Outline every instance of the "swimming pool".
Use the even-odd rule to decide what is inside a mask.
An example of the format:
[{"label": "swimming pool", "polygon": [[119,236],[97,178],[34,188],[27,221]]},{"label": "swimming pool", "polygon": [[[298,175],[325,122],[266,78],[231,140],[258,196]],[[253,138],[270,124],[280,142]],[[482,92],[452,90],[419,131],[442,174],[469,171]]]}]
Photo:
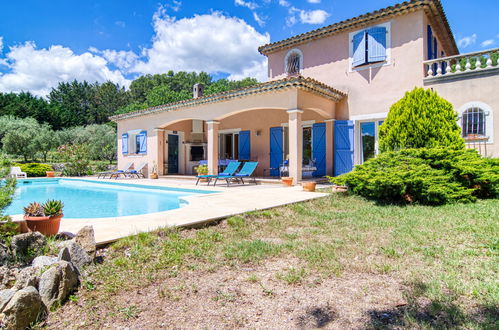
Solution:
[{"label": "swimming pool", "polygon": [[18,179],[16,193],[10,206],[6,209],[5,214],[11,215],[22,214],[24,206],[34,201],[42,203],[49,199],[59,199],[64,202],[64,218],[105,218],[145,214],[166,211],[181,207],[185,202],[179,197],[199,194],[214,193],[209,191],[183,189],[110,182],[106,183],[95,181],[76,179]]}]

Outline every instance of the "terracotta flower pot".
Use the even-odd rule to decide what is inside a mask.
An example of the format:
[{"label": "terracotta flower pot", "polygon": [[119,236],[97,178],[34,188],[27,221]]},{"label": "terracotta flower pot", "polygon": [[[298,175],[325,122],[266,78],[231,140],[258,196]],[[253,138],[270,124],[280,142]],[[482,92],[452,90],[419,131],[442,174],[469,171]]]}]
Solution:
[{"label": "terracotta flower pot", "polygon": [[46,171],[46,177],[53,178],[51,177],[55,177],[55,172],[53,171]]},{"label": "terracotta flower pot", "polygon": [[310,192],[314,192],[316,188],[316,182],[303,182],[302,185],[304,191]]},{"label": "terracotta flower pot", "polygon": [[347,192],[348,188],[345,186],[341,186],[333,185],[332,190],[334,192]]},{"label": "terracotta flower pot", "polygon": [[36,217],[24,216],[24,219],[29,230],[33,232],[37,231],[46,236],[51,236],[55,235],[59,232],[60,222],[63,216],[62,214],[58,216],[48,217]]},{"label": "terracotta flower pot", "polygon": [[284,186],[285,186],[289,187],[293,185],[293,178],[291,177],[282,177],[281,180]]},{"label": "terracotta flower pot", "polygon": [[149,177],[151,179],[158,179],[158,177],[159,177],[157,173],[151,173]]}]

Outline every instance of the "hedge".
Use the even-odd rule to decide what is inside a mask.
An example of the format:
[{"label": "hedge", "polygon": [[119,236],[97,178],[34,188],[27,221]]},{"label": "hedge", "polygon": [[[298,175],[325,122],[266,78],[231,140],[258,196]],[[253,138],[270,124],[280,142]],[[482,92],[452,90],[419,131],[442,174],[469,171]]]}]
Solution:
[{"label": "hedge", "polygon": [[42,177],[46,176],[46,172],[49,171],[53,171],[53,169],[51,165],[38,163],[26,163],[22,164],[14,164],[14,166],[18,166],[20,167],[22,171],[26,173],[28,177]]}]

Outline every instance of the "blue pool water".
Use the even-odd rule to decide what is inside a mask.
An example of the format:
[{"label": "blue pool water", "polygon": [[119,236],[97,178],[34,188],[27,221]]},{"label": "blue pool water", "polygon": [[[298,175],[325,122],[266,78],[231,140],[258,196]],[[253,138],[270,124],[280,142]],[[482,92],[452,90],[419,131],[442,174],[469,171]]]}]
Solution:
[{"label": "blue pool water", "polygon": [[13,202],[4,213],[8,215],[22,214],[24,206],[34,201],[43,203],[48,199],[55,199],[62,200],[64,204],[64,218],[98,218],[137,215],[158,212],[179,208],[184,202],[179,197],[198,194],[213,193],[209,191],[194,190],[136,185],[110,182],[106,183],[95,181],[72,179],[57,179],[41,179],[27,180],[19,179],[17,183],[17,190]]}]

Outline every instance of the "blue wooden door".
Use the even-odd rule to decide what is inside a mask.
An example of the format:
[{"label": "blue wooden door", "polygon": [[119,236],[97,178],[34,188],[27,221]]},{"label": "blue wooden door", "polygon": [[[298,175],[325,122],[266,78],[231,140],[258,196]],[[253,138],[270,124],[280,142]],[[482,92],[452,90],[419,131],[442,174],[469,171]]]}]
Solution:
[{"label": "blue wooden door", "polygon": [[354,159],[354,126],[353,121],[348,121],[344,120],[340,121],[339,120],[334,122],[334,176],[336,176],[349,172],[353,169]]},{"label": "blue wooden door", "polygon": [[239,147],[238,145],[239,160],[250,160],[251,158],[251,151],[250,136],[250,132],[249,130],[247,131],[240,131],[239,134]]},{"label": "blue wooden door", "polygon": [[270,130],[270,176],[279,176],[280,174],[279,168],[283,162],[283,127],[271,127]]},{"label": "blue wooden door", "polygon": [[312,140],[312,159],[314,160],[317,170],[313,174],[314,177],[322,177],[326,175],[326,123],[318,123],[313,125]]}]

